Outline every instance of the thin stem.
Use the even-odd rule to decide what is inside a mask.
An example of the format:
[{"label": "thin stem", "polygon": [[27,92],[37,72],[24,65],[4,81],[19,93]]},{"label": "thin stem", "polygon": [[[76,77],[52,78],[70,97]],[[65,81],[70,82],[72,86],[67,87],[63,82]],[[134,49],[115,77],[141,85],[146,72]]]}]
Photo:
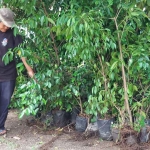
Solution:
[{"label": "thin stem", "polygon": [[105,85],[105,91],[107,91],[107,81],[105,73],[104,68],[102,61],[102,60],[99,54],[98,53],[98,57],[102,68],[102,72],[101,72],[103,76]]},{"label": "thin stem", "polygon": [[125,103],[125,107],[128,113],[129,117],[129,119],[132,126],[133,124],[131,111],[129,105],[127,89],[127,84],[125,70],[123,62],[124,62],[123,59],[122,47],[121,42],[120,35],[117,22],[116,18],[114,16],[114,20],[116,27],[117,32],[118,30],[117,34],[118,38],[118,42],[120,54],[121,64],[122,62],[122,68],[121,66],[122,70],[122,75],[124,90],[124,95]]}]

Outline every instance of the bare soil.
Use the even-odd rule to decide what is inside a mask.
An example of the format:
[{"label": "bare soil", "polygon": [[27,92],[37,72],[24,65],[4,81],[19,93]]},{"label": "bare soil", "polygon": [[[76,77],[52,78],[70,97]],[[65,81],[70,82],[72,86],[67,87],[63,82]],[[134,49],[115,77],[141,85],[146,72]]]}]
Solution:
[{"label": "bare soil", "polygon": [[[29,118],[25,116],[21,119],[18,118],[18,111],[16,110],[10,110],[8,116],[6,123],[7,133],[6,135],[0,136],[0,150],[122,150],[126,147],[121,147],[116,145],[116,144],[111,141],[102,141],[98,136],[94,135],[85,136],[75,132],[76,131],[72,131],[72,128],[68,126],[65,130],[59,129],[59,128],[51,130],[44,130],[44,128],[40,126],[39,126],[33,122],[33,123],[28,121],[32,119],[31,115]],[[149,149],[144,149],[147,150]]]}]

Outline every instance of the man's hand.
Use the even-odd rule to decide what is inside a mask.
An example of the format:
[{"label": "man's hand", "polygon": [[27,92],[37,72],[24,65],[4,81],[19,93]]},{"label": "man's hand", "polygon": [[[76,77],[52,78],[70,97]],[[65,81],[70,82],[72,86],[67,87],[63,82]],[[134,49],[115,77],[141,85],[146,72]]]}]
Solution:
[{"label": "man's hand", "polygon": [[34,73],[32,69],[30,69],[28,70],[28,74],[32,79],[34,77]]},{"label": "man's hand", "polygon": [[22,61],[26,68],[29,76],[32,78],[33,78],[34,74],[34,72],[32,68],[27,64],[26,59],[25,57],[20,58],[22,59]]}]

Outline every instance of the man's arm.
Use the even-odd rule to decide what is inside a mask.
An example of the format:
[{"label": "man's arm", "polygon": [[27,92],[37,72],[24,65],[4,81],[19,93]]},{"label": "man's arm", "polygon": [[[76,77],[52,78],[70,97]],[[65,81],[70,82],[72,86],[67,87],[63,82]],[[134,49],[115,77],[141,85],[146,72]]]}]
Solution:
[{"label": "man's arm", "polygon": [[31,78],[34,76],[34,72],[32,68],[30,68],[32,67],[28,65],[26,61],[26,59],[27,58],[23,57],[21,59],[24,65],[27,70],[28,74]]}]

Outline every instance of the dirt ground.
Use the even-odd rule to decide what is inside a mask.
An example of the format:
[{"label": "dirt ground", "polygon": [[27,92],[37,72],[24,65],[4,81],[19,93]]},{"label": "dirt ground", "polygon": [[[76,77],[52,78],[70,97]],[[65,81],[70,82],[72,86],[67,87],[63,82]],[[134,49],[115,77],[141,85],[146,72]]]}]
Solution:
[{"label": "dirt ground", "polygon": [[62,130],[60,129],[56,129],[52,131],[45,132],[43,129],[38,126],[29,124],[28,122],[29,118],[31,121],[31,117],[23,117],[23,119],[18,119],[18,111],[16,110],[10,110],[9,113],[6,123],[6,127],[8,130],[6,135],[0,137],[0,150],[122,150],[122,148],[121,148],[111,141],[101,141],[99,137],[96,136],[94,137],[89,138],[85,140],[81,140],[81,136],[80,135],[75,137],[72,132],[68,133],[62,132]]}]

